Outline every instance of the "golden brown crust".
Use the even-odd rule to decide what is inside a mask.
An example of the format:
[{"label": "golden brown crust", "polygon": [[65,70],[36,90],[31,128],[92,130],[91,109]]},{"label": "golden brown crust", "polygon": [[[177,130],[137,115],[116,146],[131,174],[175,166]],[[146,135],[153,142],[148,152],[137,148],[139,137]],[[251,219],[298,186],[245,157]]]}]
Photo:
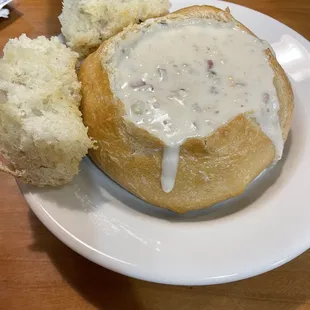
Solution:
[{"label": "golden brown crust", "polygon": [[[81,68],[79,76],[83,85],[82,90],[83,98],[81,106],[85,124],[89,129],[89,135],[98,141],[98,149],[90,151],[90,155],[94,162],[114,180],[130,192],[150,203],[181,213],[206,207],[235,196],[243,192],[248,184],[272,162],[275,154],[275,149],[271,141],[261,130],[255,121],[250,120],[243,115],[238,116],[226,125],[218,129],[210,136],[199,139],[189,139],[181,146],[180,160],[175,187],[170,193],[163,192],[160,181],[163,143],[146,131],[124,121],[123,116],[124,112],[123,105],[113,94],[110,88],[108,74],[101,64],[102,55],[106,54],[117,39],[121,39],[123,34],[139,27],[135,25],[129,27],[122,33],[102,44],[100,48],[86,59]],[[293,93],[289,82],[283,70],[271,53],[267,51],[270,58],[270,63],[275,73],[275,85],[277,89],[280,105],[279,115],[284,139],[286,139],[290,126],[293,108]],[[230,13],[210,6],[195,6],[180,10],[167,16],[168,19],[181,18],[211,18],[226,22],[234,20]],[[251,33],[247,28],[239,24],[242,28]]]}]

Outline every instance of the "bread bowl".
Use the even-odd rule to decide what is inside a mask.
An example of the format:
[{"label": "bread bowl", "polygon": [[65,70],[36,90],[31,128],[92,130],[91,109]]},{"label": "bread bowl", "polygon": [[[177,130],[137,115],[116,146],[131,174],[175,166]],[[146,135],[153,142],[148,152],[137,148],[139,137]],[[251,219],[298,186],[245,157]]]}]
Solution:
[{"label": "bread bowl", "polygon": [[89,128],[89,134],[98,142],[98,149],[89,151],[90,157],[106,174],[130,192],[149,203],[181,213],[208,207],[242,193],[250,182],[272,163],[280,159],[290,129],[293,110],[293,93],[289,80],[267,44],[256,37],[251,31],[234,19],[228,10],[224,11],[210,6],[193,6],[172,13],[163,18],[151,19],[139,25],[132,25],[102,44],[99,49],[85,60],[78,75],[82,83],[82,101],[81,108],[84,122]]}]

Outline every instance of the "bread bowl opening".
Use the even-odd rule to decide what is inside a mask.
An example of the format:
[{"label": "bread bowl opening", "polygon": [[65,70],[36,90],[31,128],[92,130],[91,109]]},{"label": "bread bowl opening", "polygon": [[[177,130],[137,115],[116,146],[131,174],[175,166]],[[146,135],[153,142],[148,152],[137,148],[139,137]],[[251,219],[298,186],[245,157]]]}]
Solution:
[{"label": "bread bowl opening", "polygon": [[270,56],[266,52],[269,47],[265,42],[248,33],[236,23],[197,18],[183,18],[179,20],[161,18],[136,26],[136,30],[126,34],[125,38],[117,37],[114,53],[104,65],[108,64],[110,84],[114,94],[124,103],[126,114],[125,118],[160,139],[166,145],[163,158],[163,175],[165,175],[165,167],[169,168],[168,178],[172,180],[167,188],[167,192],[173,188],[178,162],[177,157],[181,146],[187,139],[207,137],[241,113],[256,120],[262,130],[272,141],[276,149],[276,160],[282,157],[283,145],[282,133],[278,116],[279,105],[276,90],[273,83],[274,72],[270,64]]}]

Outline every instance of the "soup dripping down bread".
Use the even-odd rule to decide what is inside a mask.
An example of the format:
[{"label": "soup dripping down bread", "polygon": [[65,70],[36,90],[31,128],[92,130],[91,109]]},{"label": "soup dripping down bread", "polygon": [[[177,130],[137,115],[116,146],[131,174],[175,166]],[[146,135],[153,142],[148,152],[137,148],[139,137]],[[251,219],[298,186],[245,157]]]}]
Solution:
[{"label": "soup dripping down bread", "polygon": [[250,182],[272,163],[281,159],[284,144],[290,128],[293,109],[293,93],[288,78],[273,54],[269,45],[259,39],[244,26],[234,19],[230,13],[210,6],[196,6],[186,8],[163,17],[149,20],[139,25],[132,25],[102,44],[98,50],[87,58],[82,65],[79,75],[82,85],[82,110],[84,122],[89,128],[90,135],[98,141],[98,148],[89,152],[94,162],[115,181],[132,193],[150,203],[181,213],[210,206],[242,193]]}]

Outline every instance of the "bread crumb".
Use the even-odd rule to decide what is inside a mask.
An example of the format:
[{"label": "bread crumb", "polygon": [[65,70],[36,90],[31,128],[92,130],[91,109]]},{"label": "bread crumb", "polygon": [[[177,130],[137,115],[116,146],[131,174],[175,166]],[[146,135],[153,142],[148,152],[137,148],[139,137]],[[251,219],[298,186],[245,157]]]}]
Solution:
[{"label": "bread crumb", "polygon": [[[10,161],[12,167],[10,171],[13,175],[18,176],[24,181],[39,186],[51,185],[56,186],[70,182],[78,172],[80,162],[89,149],[93,146],[93,141],[87,136],[87,129],[83,124],[79,107],[81,99],[80,91],[81,85],[77,78],[75,68],[78,57],[77,53],[73,52],[59,41],[56,36],[49,39],[42,37],[32,40],[25,35],[17,39],[11,39],[4,48],[4,56],[0,61],[0,154]],[[1,170],[9,170],[2,165]]]}]

